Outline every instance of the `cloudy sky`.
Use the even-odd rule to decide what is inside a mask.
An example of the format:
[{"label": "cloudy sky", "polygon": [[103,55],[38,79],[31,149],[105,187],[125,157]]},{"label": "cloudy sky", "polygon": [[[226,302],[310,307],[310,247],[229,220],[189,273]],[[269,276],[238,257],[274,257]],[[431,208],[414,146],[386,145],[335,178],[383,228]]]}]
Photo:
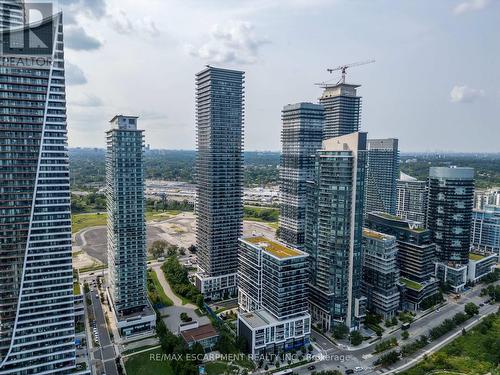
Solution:
[{"label": "cloudy sky", "polygon": [[194,75],[208,63],[222,67],[242,69],[246,72],[246,94],[245,149],[250,150],[280,150],[280,112],[283,105],[301,101],[316,102],[322,91],[313,83],[338,78],[326,72],[326,68],[373,58],[376,63],[354,68],[348,73],[348,81],[362,85],[358,92],[363,96],[362,127],[372,137],[398,137],[402,151],[469,151],[500,152],[500,1],[494,0],[135,0],[60,0],[57,7],[64,10],[68,89],[69,146],[103,147],[109,119],[118,113],[140,116],[140,126],[146,130],[146,141],[154,148],[195,149]]}]

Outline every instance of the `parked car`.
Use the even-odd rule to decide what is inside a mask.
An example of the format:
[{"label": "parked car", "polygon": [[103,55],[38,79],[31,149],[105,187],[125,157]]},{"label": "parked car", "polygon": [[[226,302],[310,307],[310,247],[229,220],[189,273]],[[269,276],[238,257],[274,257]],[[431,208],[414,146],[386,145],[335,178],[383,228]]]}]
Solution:
[{"label": "parked car", "polygon": [[354,372],[354,370],[352,369],[346,369],[345,374],[353,374]]},{"label": "parked car", "polygon": [[315,365],[311,365],[306,368],[310,371],[316,370],[314,369],[316,368]]}]

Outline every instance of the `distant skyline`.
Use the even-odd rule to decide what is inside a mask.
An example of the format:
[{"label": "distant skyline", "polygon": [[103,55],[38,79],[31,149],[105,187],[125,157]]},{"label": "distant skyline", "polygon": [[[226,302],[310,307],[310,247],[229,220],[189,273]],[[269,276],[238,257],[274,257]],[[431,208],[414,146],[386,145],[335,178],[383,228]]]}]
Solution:
[{"label": "distant skyline", "polygon": [[347,82],[361,85],[358,91],[362,98],[361,130],[368,132],[370,138],[399,138],[401,152],[499,152],[500,126],[500,50],[500,2],[489,0],[398,1],[382,0],[245,0],[234,2],[219,0],[148,0],[138,5],[134,0],[60,0],[58,6],[64,11],[68,90],[68,126],[70,147],[104,147],[108,122],[115,113],[139,114],[147,142],[154,149],[195,149],[195,90],[194,76],[205,64],[246,71],[245,150],[280,151],[281,112],[283,105],[304,101],[316,103],[322,90],[313,83],[339,79],[339,74],[329,75],[325,68],[373,58],[376,63],[348,70]]}]

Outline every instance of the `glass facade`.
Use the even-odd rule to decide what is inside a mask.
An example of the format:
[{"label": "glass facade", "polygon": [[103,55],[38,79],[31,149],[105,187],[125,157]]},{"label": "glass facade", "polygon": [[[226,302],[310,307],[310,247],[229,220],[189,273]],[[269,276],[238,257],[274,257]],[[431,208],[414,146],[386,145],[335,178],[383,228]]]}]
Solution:
[{"label": "glass facade", "polygon": [[357,96],[356,89],[361,86],[342,83],[335,85],[324,85],[324,91],[318,102],[325,108],[324,117],[323,140],[335,137],[346,135],[358,131],[360,126],[361,112],[361,97]]},{"label": "glass facade", "polygon": [[427,181],[420,181],[410,176],[401,173],[401,177],[397,182],[397,200],[396,215],[403,219],[407,219],[425,223],[426,221],[426,217],[428,194]]},{"label": "glass facade", "polygon": [[432,231],[436,248],[438,259],[443,262],[453,262],[459,264],[467,264],[470,244],[474,188],[474,168],[442,167],[431,167],[429,174],[429,192],[427,222],[427,227]]},{"label": "glass facade", "polygon": [[477,210],[473,211],[472,226],[471,245],[476,249],[485,252],[493,252],[500,256],[500,207],[498,206],[486,205],[484,210]]},{"label": "glass facade", "polygon": [[[66,107],[62,15],[58,14],[37,24],[36,31],[51,35],[53,42],[50,64],[30,67],[23,65],[1,65],[0,70],[0,290],[0,374],[66,374],[74,371],[75,363],[75,341],[71,221],[66,116]],[[3,34],[1,38],[4,46],[9,37]],[[31,33],[34,29],[25,28],[25,33]]]},{"label": "glass facade", "polygon": [[283,126],[281,135],[282,149],[280,171],[280,240],[294,248],[303,249],[305,238],[305,222],[307,181],[314,177],[315,154],[321,147],[324,111],[322,106],[309,103],[297,103],[299,104],[288,105],[283,108],[282,115]]},{"label": "glass facade", "polygon": [[359,315],[355,310],[356,300],[361,297],[362,255],[362,235],[366,153],[366,133],[354,133],[349,135],[324,141],[322,150],[317,153],[315,180],[309,183],[308,190],[306,221],[306,245],[305,250],[310,256],[310,279],[311,287],[310,302],[312,307],[311,312],[313,319],[320,320],[320,316],[329,316],[325,319],[321,318],[323,325],[329,328],[336,322],[342,322],[353,328],[357,328]]},{"label": "glass facade", "polygon": [[[197,189],[196,211],[198,216],[196,233],[199,268],[199,278],[223,276],[236,273],[238,265],[238,239],[242,232],[243,204],[242,198],[243,192],[243,94],[244,72],[208,67],[196,75],[197,147],[196,177]],[[225,291],[211,291],[212,297],[217,298],[226,293],[235,291],[235,284],[231,283]]]},{"label": "glass facade", "polygon": [[308,268],[307,254],[301,251],[287,247],[283,244],[263,237],[240,238],[239,263],[238,275],[239,301],[240,307],[245,311],[251,311],[263,308],[279,320],[287,319],[307,314],[307,292]]},{"label": "glass facade", "polygon": [[397,189],[397,180],[399,176],[399,152],[397,139],[372,139],[367,141],[367,170],[366,174],[367,178],[366,187],[365,210],[365,215],[370,212],[378,211],[385,212],[396,215]]},{"label": "glass facade", "polygon": [[6,29],[21,26],[24,24],[24,9],[23,0],[0,0],[0,29]]},{"label": "glass facade", "polygon": [[376,231],[396,237],[398,248],[398,265],[401,275],[415,281],[420,282],[428,280],[434,273],[434,263],[436,260],[436,245],[433,243],[431,231],[424,228],[422,223],[404,219],[387,214],[374,212],[369,214],[365,220],[365,226]]},{"label": "glass facade", "polygon": [[400,297],[398,288],[399,278],[399,270],[397,264],[397,254],[398,250],[395,237],[364,229],[363,234],[363,280],[362,287],[363,293],[367,298],[367,304],[369,309],[373,312],[381,315],[386,319],[395,315],[399,307]]},{"label": "glass facade", "polygon": [[125,315],[135,311],[140,311],[147,305],[146,282],[146,236],[143,157],[144,149],[144,139],[143,130],[137,130],[137,117],[117,116],[111,121],[113,128],[106,132],[107,138],[106,171],[106,193],[108,218],[107,237],[110,293],[117,313]]}]

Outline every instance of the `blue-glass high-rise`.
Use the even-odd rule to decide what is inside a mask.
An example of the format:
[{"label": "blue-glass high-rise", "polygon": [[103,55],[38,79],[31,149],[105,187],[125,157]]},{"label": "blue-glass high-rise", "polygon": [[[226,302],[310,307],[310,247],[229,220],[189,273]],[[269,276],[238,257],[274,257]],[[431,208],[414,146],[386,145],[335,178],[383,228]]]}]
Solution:
[{"label": "blue-glass high-rise", "polygon": [[324,110],[321,105],[309,103],[299,103],[284,106],[282,113],[283,126],[281,135],[282,149],[280,172],[280,240],[294,248],[303,249],[305,240],[306,190],[308,181],[314,178],[316,152],[321,148]]},{"label": "blue-glass high-rise", "polygon": [[400,174],[400,164],[398,144],[398,140],[393,138],[387,139],[369,139],[367,143],[367,169],[366,173],[367,177],[366,187],[365,210],[365,215],[371,212],[384,212],[395,215],[397,206],[397,180]]},{"label": "blue-glass high-rise", "polygon": [[331,330],[335,325],[344,324],[351,329],[357,329],[365,312],[366,299],[361,296],[362,262],[362,237],[366,152],[366,133],[357,132],[323,141],[323,147],[316,155],[316,171],[314,180],[310,182],[308,188],[306,218],[306,235],[305,250],[309,255],[310,286],[309,290],[310,310],[312,319],[325,330]]},{"label": "blue-glass high-rise", "polygon": [[243,212],[243,140],[244,72],[212,67],[208,67],[196,75],[196,98],[197,152],[196,170],[197,192],[196,208],[197,216],[197,229],[196,234],[199,269],[196,275],[196,283],[199,290],[208,298],[222,298],[236,293],[236,286],[238,262],[238,240],[242,232]]}]

